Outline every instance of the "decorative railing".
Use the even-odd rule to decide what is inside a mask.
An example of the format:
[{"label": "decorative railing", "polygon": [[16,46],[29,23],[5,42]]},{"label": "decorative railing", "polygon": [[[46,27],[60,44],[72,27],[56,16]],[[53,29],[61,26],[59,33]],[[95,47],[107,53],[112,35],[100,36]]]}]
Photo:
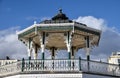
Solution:
[{"label": "decorative railing", "polygon": [[79,71],[79,63],[78,65],[79,61],[80,60],[30,60],[32,61],[27,60],[24,62],[22,63],[24,64],[22,68],[23,70],[21,71],[48,71],[57,72],[61,72],[68,71],[66,72],[71,71]]},{"label": "decorative railing", "polygon": [[14,74],[21,73],[25,73],[40,72],[38,73],[42,72],[40,73],[45,72],[76,72],[91,73],[105,75],[117,76],[120,77],[120,66],[118,65],[110,64],[101,62],[93,61],[89,61],[82,59],[78,58],[80,59],[68,60],[63,59],[59,60],[39,60],[41,59],[37,60],[25,60],[23,59],[22,61],[18,61],[18,62],[2,66],[0,66],[0,76],[4,76]]}]

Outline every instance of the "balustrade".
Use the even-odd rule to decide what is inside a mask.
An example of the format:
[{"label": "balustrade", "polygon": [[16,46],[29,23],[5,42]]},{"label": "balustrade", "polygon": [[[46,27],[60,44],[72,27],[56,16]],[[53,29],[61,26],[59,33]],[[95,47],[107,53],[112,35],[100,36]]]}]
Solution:
[{"label": "balustrade", "polygon": [[100,74],[107,75],[120,76],[120,67],[117,65],[111,64],[100,62],[93,61],[89,61],[82,59],[67,60],[65,59],[57,60],[59,59],[53,60],[42,60],[38,59],[36,60],[25,60],[19,61],[15,63],[7,64],[9,65],[0,66],[0,76],[3,76],[12,74],[28,72],[78,72],[78,74],[80,70],[81,71],[84,73],[84,72],[87,73],[91,73]]}]

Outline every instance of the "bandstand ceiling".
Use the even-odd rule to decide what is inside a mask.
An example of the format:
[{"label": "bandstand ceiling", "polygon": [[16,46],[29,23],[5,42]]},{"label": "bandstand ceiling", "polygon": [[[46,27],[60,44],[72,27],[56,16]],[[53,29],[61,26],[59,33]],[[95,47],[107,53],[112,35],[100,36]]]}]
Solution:
[{"label": "bandstand ceiling", "polygon": [[[66,45],[66,38],[64,34],[67,32],[69,32],[64,30],[65,31],[57,31],[51,30],[53,31],[47,31],[46,34],[47,32],[46,41],[46,48],[55,47],[61,49],[66,49],[67,48]],[[74,30],[74,32],[72,36],[72,46],[73,46],[78,49],[86,47],[85,46],[85,38],[88,34],[90,37],[92,47],[93,46],[94,46],[98,45],[99,41],[99,35],[92,34],[87,32],[85,32],[78,30]],[[40,36],[37,34],[35,34],[35,31],[31,33],[26,35],[20,39],[28,40],[29,38],[33,38],[33,42],[39,46],[40,48],[40,42],[41,44],[40,40]],[[39,31],[38,33],[39,33],[43,31]]]}]

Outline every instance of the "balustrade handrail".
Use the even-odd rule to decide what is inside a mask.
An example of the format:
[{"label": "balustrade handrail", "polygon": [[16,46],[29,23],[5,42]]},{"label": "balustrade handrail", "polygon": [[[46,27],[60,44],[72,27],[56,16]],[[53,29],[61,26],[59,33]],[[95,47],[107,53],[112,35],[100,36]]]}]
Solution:
[{"label": "balustrade handrail", "polygon": [[[17,63],[23,60],[18,60],[18,61],[6,64],[2,65],[0,65],[0,67],[12,64]],[[27,59],[26,58],[26,60],[27,60]]]},{"label": "balustrade handrail", "polygon": [[[92,60],[88,60],[91,62],[94,62],[103,64],[107,64],[111,65],[120,66],[118,64],[114,64],[105,62]],[[82,59],[80,60],[89,61],[86,59]]]},{"label": "balustrade handrail", "polygon": [[25,72],[35,72],[33,71],[38,72],[36,71],[40,72],[39,71],[43,72],[45,71],[60,72],[70,72],[70,71],[74,72],[78,72],[80,71],[84,72],[88,73],[87,72],[99,74],[108,75],[115,76],[119,76],[120,78],[120,67],[119,65],[111,64],[103,62],[93,61],[91,60],[87,61],[89,60],[78,58],[80,59],[70,59],[72,60],[66,59],[53,59],[55,60],[47,59],[43,60],[39,59],[33,60],[34,59],[28,60],[29,59],[20,60],[20,61],[5,65],[1,66],[0,67],[0,76],[3,76],[13,74],[20,72],[24,73]]},{"label": "balustrade handrail", "polygon": [[[119,66],[118,64],[114,64],[105,62],[92,60],[88,60],[91,62],[101,63],[106,64],[112,65]],[[74,59],[44,59],[47,60],[79,60],[76,58]],[[0,67],[3,66],[4,66],[16,63],[21,61],[23,60],[18,60],[18,61],[7,64],[3,65],[0,65]],[[41,59],[30,59],[33,60],[43,60]],[[89,61],[86,59],[82,59],[80,60]],[[23,59],[26,60],[30,60],[28,59]]]},{"label": "balustrade handrail", "polygon": [[[112,65],[119,66],[118,64],[114,64],[105,62],[92,60],[88,60],[91,62],[94,62],[99,63]],[[78,58],[73,58],[75,59],[44,59],[47,60],[79,60]],[[32,60],[43,60],[41,59],[31,59]],[[87,59],[81,59],[81,60],[88,61]],[[25,60],[29,60],[29,59],[25,59]],[[22,60],[21,59],[21,61],[22,61]]]}]

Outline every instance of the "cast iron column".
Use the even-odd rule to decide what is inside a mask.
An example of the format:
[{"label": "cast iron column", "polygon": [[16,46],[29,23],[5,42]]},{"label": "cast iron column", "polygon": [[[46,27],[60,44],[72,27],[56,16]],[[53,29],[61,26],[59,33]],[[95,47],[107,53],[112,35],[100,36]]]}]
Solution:
[{"label": "cast iron column", "polygon": [[88,35],[86,38],[86,53],[87,59],[89,62],[90,58],[90,39]]},{"label": "cast iron column", "polygon": [[90,39],[88,35],[86,38],[86,50],[87,62],[87,66],[89,67],[87,67],[89,72],[90,68]]},{"label": "cast iron column", "polygon": [[31,60],[31,52],[32,48],[31,50],[32,46],[31,44],[32,40],[30,37],[27,45],[28,49],[28,59]]},{"label": "cast iron column", "polygon": [[38,53],[37,44],[34,44],[34,59],[37,59]]},{"label": "cast iron column", "polygon": [[42,40],[41,44],[41,48],[42,56],[42,60],[46,59],[45,58],[44,54],[45,48],[45,32],[42,32],[41,38],[42,36],[41,40],[42,38],[41,42]]}]

